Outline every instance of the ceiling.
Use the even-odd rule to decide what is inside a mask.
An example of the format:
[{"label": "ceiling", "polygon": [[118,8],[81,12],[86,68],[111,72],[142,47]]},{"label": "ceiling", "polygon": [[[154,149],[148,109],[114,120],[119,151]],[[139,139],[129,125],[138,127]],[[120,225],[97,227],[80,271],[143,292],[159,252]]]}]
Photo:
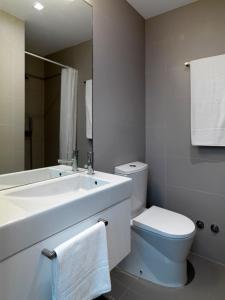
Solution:
[{"label": "ceiling", "polygon": [[26,35],[26,50],[41,55],[46,55],[57,51],[80,43],[92,39],[92,7],[83,0],[38,0],[44,5],[44,9],[40,11],[34,9],[33,5],[35,1],[29,0],[0,0],[0,9],[24,21],[25,21]]},{"label": "ceiling", "polygon": [[197,1],[198,0],[126,0],[146,19],[164,13],[177,8]]}]

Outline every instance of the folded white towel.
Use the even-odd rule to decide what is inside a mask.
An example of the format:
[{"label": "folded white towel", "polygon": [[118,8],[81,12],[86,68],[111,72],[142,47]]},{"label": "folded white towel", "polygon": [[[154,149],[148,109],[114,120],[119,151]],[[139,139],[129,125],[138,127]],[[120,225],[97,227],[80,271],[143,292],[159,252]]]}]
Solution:
[{"label": "folded white towel", "polygon": [[106,230],[103,222],[100,222],[84,231],[56,248],[57,258],[52,261],[52,277],[53,281],[52,288],[52,300],[91,300],[111,290],[111,286],[109,268]]},{"label": "folded white towel", "polygon": [[213,57],[200,59],[191,62],[191,133],[192,145],[205,146],[225,146],[225,54]]},{"label": "folded white towel", "polygon": [[85,102],[86,100],[86,135],[87,139],[91,139],[93,138],[92,133],[92,98],[92,79],[86,81]]}]

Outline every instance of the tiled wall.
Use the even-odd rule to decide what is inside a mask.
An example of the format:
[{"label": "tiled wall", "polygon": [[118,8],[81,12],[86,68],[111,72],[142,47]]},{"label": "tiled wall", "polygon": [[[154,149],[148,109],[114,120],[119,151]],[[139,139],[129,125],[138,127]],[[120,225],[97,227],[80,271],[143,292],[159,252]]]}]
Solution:
[{"label": "tiled wall", "polygon": [[[190,70],[184,66],[184,62],[199,58],[217,55],[225,53],[225,0],[201,0],[189,5],[150,19],[146,23],[146,160],[149,164],[150,172],[149,185],[150,189],[149,198],[152,203],[183,213],[195,221],[199,219],[205,221],[205,229],[198,232],[193,248],[194,252],[225,264],[225,148],[207,147],[191,147],[190,137]],[[219,224],[221,231],[217,236],[210,231],[211,223]]]},{"label": "tiled wall", "polygon": [[24,169],[24,100],[24,80],[25,82],[24,73],[24,23],[13,16],[7,14],[0,10],[0,89],[0,145],[1,149],[0,154],[0,173],[4,173],[22,170]]},{"label": "tiled wall", "polygon": [[145,100],[145,78],[144,74],[145,66],[144,52],[145,38],[144,34],[145,30],[144,19],[124,0],[93,0],[94,14],[94,59],[93,63],[94,77],[94,141],[95,163],[96,169],[104,171],[113,172],[113,166],[136,160],[144,160],[145,144],[145,124],[144,120]]}]

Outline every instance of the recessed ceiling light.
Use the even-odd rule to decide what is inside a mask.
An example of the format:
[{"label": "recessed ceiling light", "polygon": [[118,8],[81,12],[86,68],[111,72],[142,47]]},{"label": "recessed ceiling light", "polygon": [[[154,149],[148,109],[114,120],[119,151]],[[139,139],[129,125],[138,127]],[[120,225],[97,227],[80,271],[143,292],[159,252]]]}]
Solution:
[{"label": "recessed ceiling light", "polygon": [[35,2],[33,5],[34,8],[40,11],[41,10],[45,7],[44,6],[43,4],[39,2]]}]

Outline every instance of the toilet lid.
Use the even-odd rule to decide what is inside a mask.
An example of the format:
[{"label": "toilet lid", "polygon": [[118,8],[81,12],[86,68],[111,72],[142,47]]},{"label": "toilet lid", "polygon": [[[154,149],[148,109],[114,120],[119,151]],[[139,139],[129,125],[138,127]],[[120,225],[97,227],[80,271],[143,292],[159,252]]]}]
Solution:
[{"label": "toilet lid", "polygon": [[153,205],[150,209],[148,209],[138,216],[133,219],[133,225],[146,230],[151,231],[164,236],[172,238],[186,238],[194,235],[195,231],[195,224],[188,218],[182,215]]},{"label": "toilet lid", "polygon": [[148,165],[144,163],[135,161],[137,162],[133,162],[119,166],[116,166],[115,169],[115,173],[118,174],[124,175],[128,175],[142,171],[147,169],[148,167]]}]

